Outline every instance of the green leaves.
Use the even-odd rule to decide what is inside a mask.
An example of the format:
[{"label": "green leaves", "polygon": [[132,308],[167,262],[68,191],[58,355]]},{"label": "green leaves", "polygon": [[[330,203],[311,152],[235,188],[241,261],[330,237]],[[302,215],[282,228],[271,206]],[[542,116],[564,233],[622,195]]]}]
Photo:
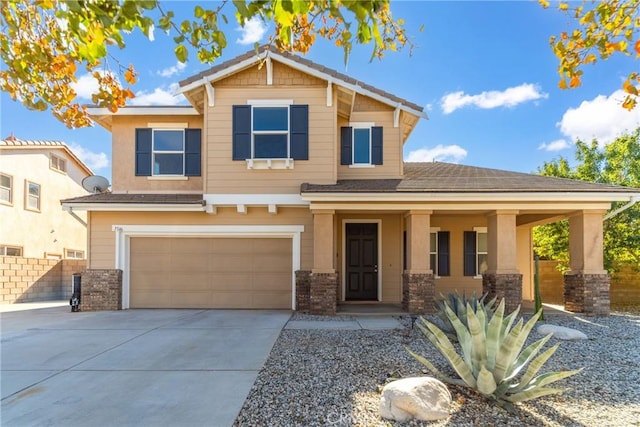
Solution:
[{"label": "green leaves", "polygon": [[[564,391],[565,390],[545,387],[552,383],[579,373],[581,370],[544,373],[538,376],[539,370],[557,349],[558,344],[539,355],[538,354],[552,335],[546,336],[521,350],[541,312],[536,313],[525,324],[521,317],[512,329],[518,310],[504,317],[505,304],[503,299],[489,320],[482,304],[474,311],[469,303],[466,308],[467,326],[462,323],[449,305],[445,303],[445,311],[456,331],[462,357],[458,353],[448,337],[435,325],[423,318],[418,320],[418,327],[427,338],[445,358],[466,386],[474,389],[483,395],[492,398],[501,406],[508,406],[509,402],[518,402]],[[443,381],[458,384],[460,380],[453,380],[445,376],[425,357],[408,350],[410,354]],[[526,372],[518,380],[518,376],[526,366]]]}]

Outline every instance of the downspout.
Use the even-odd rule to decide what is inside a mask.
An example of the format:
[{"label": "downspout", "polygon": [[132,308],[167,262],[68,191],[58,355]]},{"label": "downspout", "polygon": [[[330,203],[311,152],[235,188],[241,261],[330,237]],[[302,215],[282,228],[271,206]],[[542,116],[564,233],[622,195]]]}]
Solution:
[{"label": "downspout", "polygon": [[67,212],[72,216],[86,228],[87,227],[87,223],[80,217],[74,212],[73,213],[73,209],[71,206],[67,206],[63,205],[62,208],[63,210]]},{"label": "downspout", "polygon": [[630,196],[630,201],[626,204],[610,212],[604,216],[603,220],[607,220],[615,216],[631,207],[640,201],[640,196]]}]

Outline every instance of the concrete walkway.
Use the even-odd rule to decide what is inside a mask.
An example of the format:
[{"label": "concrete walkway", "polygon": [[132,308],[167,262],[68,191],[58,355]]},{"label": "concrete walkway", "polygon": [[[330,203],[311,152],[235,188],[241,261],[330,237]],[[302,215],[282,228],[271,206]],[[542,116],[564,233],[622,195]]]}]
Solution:
[{"label": "concrete walkway", "polygon": [[290,316],[288,311],[195,310],[132,310],[112,312],[89,312],[71,313],[67,306],[1,313],[1,398],[0,425],[5,426],[182,426],[228,426],[232,425],[272,347]]},{"label": "concrete walkway", "polygon": [[325,329],[356,330],[360,329],[371,330],[377,330],[400,329],[404,327],[395,317],[375,316],[359,316],[351,320],[342,320],[338,319],[334,320],[325,319],[319,320],[290,320],[285,327],[285,329]]}]

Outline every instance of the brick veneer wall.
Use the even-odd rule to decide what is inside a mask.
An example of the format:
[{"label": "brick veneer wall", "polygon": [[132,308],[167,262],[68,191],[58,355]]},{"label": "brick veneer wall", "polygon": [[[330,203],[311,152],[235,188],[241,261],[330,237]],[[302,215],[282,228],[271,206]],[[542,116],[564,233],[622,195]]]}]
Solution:
[{"label": "brick veneer wall", "polygon": [[34,302],[52,300],[69,299],[71,295],[71,279],[73,273],[81,273],[85,269],[86,261],[69,259],[62,260],[31,258],[7,256],[0,256],[0,303],[11,303]]},{"label": "brick veneer wall", "polygon": [[483,282],[483,293],[487,293],[487,302],[497,296],[498,300],[503,299],[505,300],[505,312],[509,313],[516,309],[522,302],[522,274],[489,274],[485,273],[482,278]]},{"label": "brick veneer wall", "polygon": [[295,272],[296,278],[296,310],[303,312],[310,312],[310,279],[311,271],[299,270]]},{"label": "brick veneer wall", "polygon": [[610,314],[609,279],[609,274],[566,274],[564,277],[564,287],[565,309],[572,312],[581,312],[589,315],[602,316],[606,316]]},{"label": "brick veneer wall", "polygon": [[417,273],[409,273],[405,272],[403,275],[403,287],[402,306],[403,310],[413,314],[436,313],[435,294],[435,279],[433,274]]},{"label": "brick veneer wall", "polygon": [[338,279],[338,273],[310,273],[310,313],[320,315],[336,315]]},{"label": "brick veneer wall", "polygon": [[82,275],[81,297],[80,308],[81,311],[122,310],[122,270],[116,269],[91,269],[85,271]]}]

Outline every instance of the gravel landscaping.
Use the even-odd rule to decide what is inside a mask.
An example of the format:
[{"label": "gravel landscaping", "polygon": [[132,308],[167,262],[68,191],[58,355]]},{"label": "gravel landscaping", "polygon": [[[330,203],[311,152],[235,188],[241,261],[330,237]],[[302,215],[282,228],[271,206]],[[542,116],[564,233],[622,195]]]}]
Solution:
[{"label": "gravel landscaping", "polygon": [[[443,426],[447,425],[464,426],[480,425],[513,426],[640,426],[640,313],[637,309],[613,313],[608,317],[548,315],[544,323],[570,327],[584,332],[590,340],[561,342],[560,348],[544,366],[542,371],[584,368],[582,373],[558,382],[556,386],[570,388],[564,394],[545,397],[518,405],[517,414],[513,415],[488,403],[480,396],[465,388],[449,386],[453,399],[449,419],[429,423],[414,421],[402,424],[383,420],[379,415],[380,391],[387,382],[404,377],[427,375],[422,366],[404,351],[406,346],[424,355],[445,373],[453,374],[448,365],[417,328],[413,329],[409,317],[401,318],[403,329],[389,330],[283,330],[256,381],[234,425],[239,426]],[[294,314],[295,319],[322,321],[323,317]],[[528,341],[541,338],[534,330]],[[558,341],[553,337],[547,347]]]}]

